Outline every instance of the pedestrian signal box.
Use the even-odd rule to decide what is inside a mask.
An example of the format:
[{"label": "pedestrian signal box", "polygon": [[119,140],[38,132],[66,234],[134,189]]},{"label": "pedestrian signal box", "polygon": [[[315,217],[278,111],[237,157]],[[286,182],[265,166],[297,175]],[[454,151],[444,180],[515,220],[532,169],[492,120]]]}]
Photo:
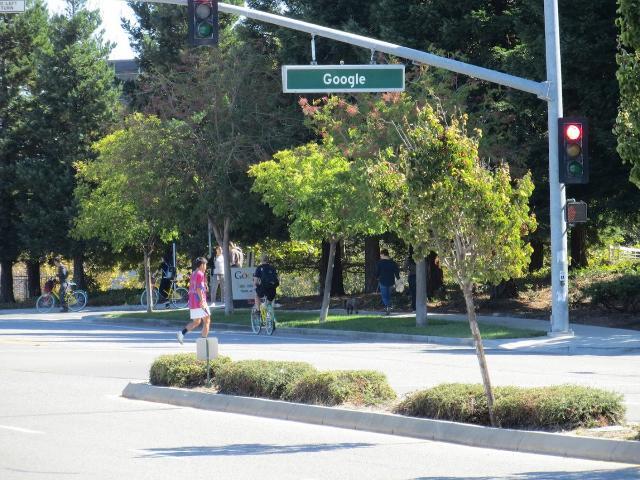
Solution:
[{"label": "pedestrian signal box", "polygon": [[584,201],[567,200],[566,209],[566,222],[570,224],[583,223],[588,220],[587,215],[587,205]]}]

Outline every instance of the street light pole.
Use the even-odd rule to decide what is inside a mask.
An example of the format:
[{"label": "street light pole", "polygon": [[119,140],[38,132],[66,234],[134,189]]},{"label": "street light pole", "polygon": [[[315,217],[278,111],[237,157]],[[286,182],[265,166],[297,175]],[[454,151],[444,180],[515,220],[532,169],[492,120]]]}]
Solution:
[{"label": "street light pole", "polygon": [[572,333],[569,327],[568,302],[568,268],[567,245],[567,227],[564,214],[566,203],[566,187],[559,180],[558,123],[558,119],[563,116],[562,87],[559,32],[558,8],[557,0],[544,0],[546,62],[548,93],[548,132],[550,201],[551,246],[552,308],[550,335],[567,335]]}]

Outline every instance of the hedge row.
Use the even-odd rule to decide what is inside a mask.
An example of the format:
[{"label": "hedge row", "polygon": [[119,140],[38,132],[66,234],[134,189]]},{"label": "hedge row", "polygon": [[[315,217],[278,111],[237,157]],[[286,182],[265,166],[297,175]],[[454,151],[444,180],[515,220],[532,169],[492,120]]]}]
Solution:
[{"label": "hedge row", "polygon": [[[293,401],[302,403],[332,406],[348,403],[355,405],[378,405],[395,399],[396,395],[389,385],[385,375],[372,371],[345,371],[319,372],[308,363],[258,360],[248,360],[233,362],[227,357],[219,357],[211,362],[211,377],[220,393]],[[150,369],[150,383],[159,386],[192,387],[204,385],[206,380],[206,362],[197,360],[195,354],[163,355],[155,360]]]},{"label": "hedge row", "polygon": [[[530,388],[512,387],[494,387],[494,411],[499,424],[505,428],[559,430],[566,430],[584,427],[604,426],[618,424],[624,419],[625,409],[621,395],[599,389],[572,385]],[[405,415],[484,425],[490,425],[485,393],[482,384],[443,384],[436,387],[410,394],[396,408],[396,412]]]}]

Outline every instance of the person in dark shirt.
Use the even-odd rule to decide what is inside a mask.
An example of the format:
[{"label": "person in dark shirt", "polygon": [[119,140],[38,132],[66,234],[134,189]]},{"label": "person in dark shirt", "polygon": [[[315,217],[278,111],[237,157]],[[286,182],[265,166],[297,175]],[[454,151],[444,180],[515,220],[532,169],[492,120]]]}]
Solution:
[{"label": "person in dark shirt", "polygon": [[254,305],[256,309],[259,309],[262,297],[266,297],[269,302],[273,302],[276,295],[276,290],[279,285],[279,277],[276,269],[270,264],[270,260],[268,254],[263,254],[261,258],[261,264],[257,267],[253,276],[255,291],[255,301]]},{"label": "person in dark shirt", "polygon": [[60,285],[60,292],[61,312],[68,312],[68,306],[66,300],[66,294],[68,287],[68,269],[62,262],[61,256],[56,256],[54,259],[54,264],[57,270],[56,274]]},{"label": "person in dark shirt", "polygon": [[416,311],[416,264],[412,256],[413,255],[408,255],[405,261],[404,267],[407,272],[409,287],[409,292],[411,299],[411,307],[412,311]]},{"label": "person in dark shirt", "polygon": [[162,262],[160,266],[161,275],[161,279],[159,287],[159,295],[158,304],[165,303],[165,308],[169,308],[169,303],[168,299],[169,293],[175,270],[172,264],[168,258],[170,256],[165,255]]},{"label": "person in dark shirt", "polygon": [[399,268],[396,262],[390,259],[388,249],[381,249],[381,257],[377,264],[376,271],[376,276],[378,280],[382,301],[386,311],[387,315],[389,315],[391,308],[391,290],[395,283],[396,279],[400,279]]}]

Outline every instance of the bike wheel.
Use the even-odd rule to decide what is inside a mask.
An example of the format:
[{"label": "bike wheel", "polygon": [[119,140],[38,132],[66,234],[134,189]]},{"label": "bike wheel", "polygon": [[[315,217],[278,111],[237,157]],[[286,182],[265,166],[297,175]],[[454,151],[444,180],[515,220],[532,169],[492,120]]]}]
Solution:
[{"label": "bike wheel", "polygon": [[[152,306],[154,306],[158,303],[159,294],[158,290],[154,288],[152,291]],[[142,306],[146,308],[147,306],[147,293],[146,289],[142,292],[141,296],[141,300],[140,301]]]},{"label": "bike wheel", "polygon": [[276,328],[276,322],[275,313],[272,305],[270,303],[266,308],[266,332],[268,335],[272,335]]},{"label": "bike wheel", "polygon": [[171,291],[170,298],[170,302],[174,307],[179,308],[186,308],[188,304],[188,298],[189,294],[187,288],[179,287]]},{"label": "bike wheel", "polygon": [[260,310],[256,309],[257,308],[252,308],[251,313],[251,325],[253,333],[258,334],[259,334],[262,326],[262,322],[261,317]]},{"label": "bike wheel", "polygon": [[50,294],[45,294],[37,298],[36,304],[36,308],[39,313],[46,313],[52,310],[55,305],[55,298]]},{"label": "bike wheel", "polygon": [[80,311],[84,309],[87,303],[87,293],[81,290],[77,290],[70,293],[68,297],[68,307],[71,311],[76,312]]}]

